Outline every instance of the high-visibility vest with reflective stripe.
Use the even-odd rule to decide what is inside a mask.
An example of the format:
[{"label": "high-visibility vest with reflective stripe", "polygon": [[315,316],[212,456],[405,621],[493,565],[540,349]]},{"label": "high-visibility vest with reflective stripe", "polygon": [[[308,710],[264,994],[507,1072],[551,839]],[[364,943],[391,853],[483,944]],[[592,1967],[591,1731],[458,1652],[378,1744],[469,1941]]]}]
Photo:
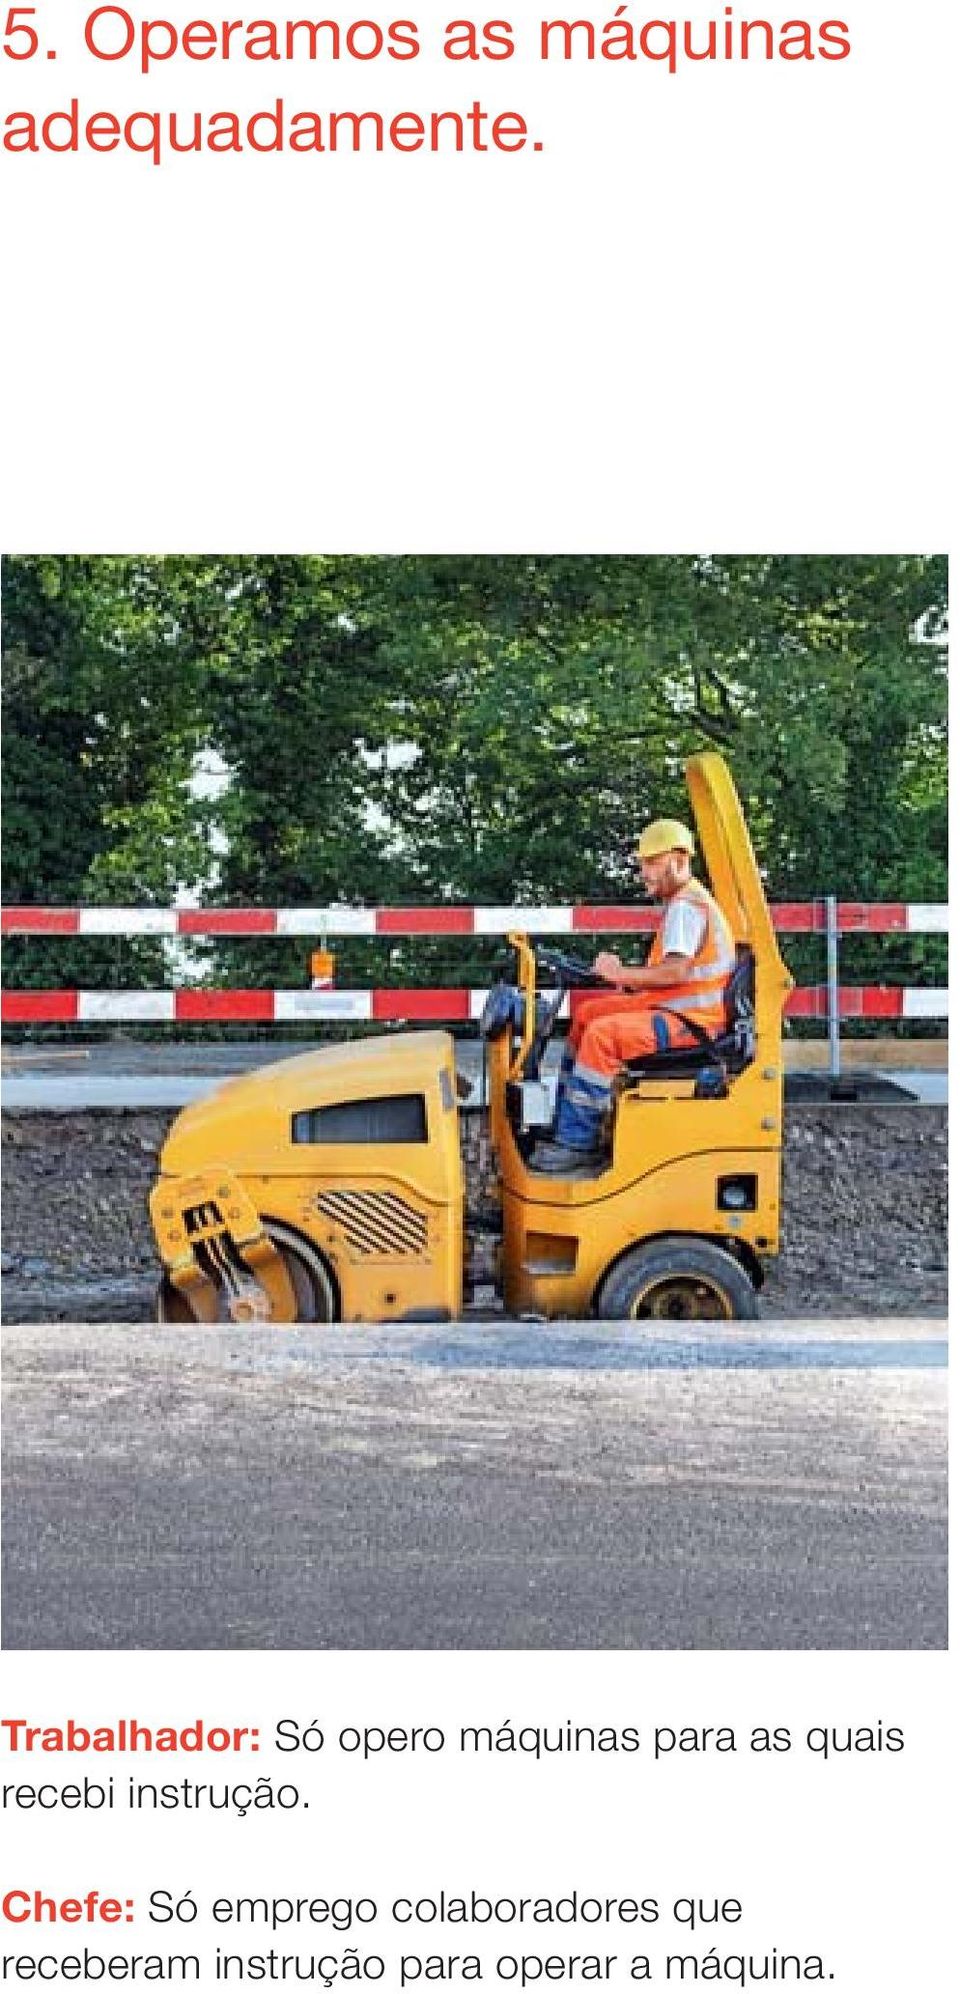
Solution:
[{"label": "high-visibility vest with reflective stripe", "polygon": [[[697,953],[691,958],[681,981],[658,990],[656,996],[677,1009],[695,1015],[696,1022],[709,1031],[720,1031],[725,1021],[724,992],[736,965],[735,945],[727,920],[711,894],[699,881],[691,880],[669,904],[685,901],[707,917]],[[648,965],[653,966],[664,960],[663,933],[665,920],[655,934],[648,958]]]}]

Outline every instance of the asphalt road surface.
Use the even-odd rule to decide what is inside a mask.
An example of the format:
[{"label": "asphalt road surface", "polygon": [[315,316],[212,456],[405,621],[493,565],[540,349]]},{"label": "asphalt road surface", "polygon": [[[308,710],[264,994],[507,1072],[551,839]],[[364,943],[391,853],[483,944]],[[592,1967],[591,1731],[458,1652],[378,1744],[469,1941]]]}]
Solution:
[{"label": "asphalt road surface", "polygon": [[884,1320],[718,1326],[698,1341],[681,1325],[651,1340],[639,1326],[474,1323],[450,1328],[175,1330],[47,1325],[6,1329],[4,1645],[9,1648],[905,1648],[945,1646],[945,1327],[938,1321]]}]

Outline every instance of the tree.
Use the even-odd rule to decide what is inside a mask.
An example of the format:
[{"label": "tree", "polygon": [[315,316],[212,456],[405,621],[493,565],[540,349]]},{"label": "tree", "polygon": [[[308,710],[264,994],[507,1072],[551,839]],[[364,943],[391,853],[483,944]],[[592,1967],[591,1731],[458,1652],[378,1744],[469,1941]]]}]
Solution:
[{"label": "tree", "polygon": [[[711,743],[731,759],[772,895],[942,899],[946,882],[945,562],[928,557],[537,556],[26,558],[4,563],[4,861],[7,899],[169,901],[179,887],[230,903],[618,901],[637,893],[629,853],[638,825],[653,814],[684,813],[683,760]],[[209,952],[218,980],[303,980],[304,946],[230,945]],[[381,954],[376,973],[427,979],[444,966],[444,949],[419,942]],[[213,803],[192,779],[201,748],[221,759],[226,793]],[[32,944],[14,953],[13,975],[36,975],[55,959]],[[341,949],[342,974],[373,974],[369,948]],[[128,957],[138,975],[157,976],[157,947],[138,944]],[[75,958],[87,980],[97,960],[87,945]]]}]

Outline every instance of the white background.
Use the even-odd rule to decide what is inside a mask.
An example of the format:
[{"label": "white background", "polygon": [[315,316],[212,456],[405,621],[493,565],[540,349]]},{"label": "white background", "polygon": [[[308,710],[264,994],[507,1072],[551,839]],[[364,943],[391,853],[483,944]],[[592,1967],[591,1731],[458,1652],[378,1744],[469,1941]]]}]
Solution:
[{"label": "white background", "polygon": [[[546,149],[512,156],[187,156],[160,167],[122,155],[6,158],[6,547],[369,551],[402,548],[675,551],[697,548],[867,551],[942,548],[949,469],[944,404],[952,337],[944,263],[951,239],[947,202],[958,46],[951,0],[860,0],[848,11],[856,54],[847,62],[703,64],[672,77],[658,64],[476,64],[206,65],[173,60],[144,81],[132,64],[99,64],[82,51],[77,0],[40,0],[38,16],[57,61],[2,65],[5,103],[100,107],[268,105],[280,89],[292,105],[426,107],[470,101],[523,110]],[[434,46],[445,8],[410,8]],[[525,2],[516,19],[526,49],[540,11]],[[182,1],[144,13],[202,14]]]},{"label": "white background", "polygon": [[[5,1869],[8,1885],[67,1893],[94,1887],[139,1900],[136,1926],[4,1928],[4,1951],[200,1950],[328,1952],[354,1943],[395,1958],[404,1941],[379,1925],[341,1937],[309,1925],[277,1934],[210,1924],[151,1925],[144,1914],[151,1889],[192,1890],[200,1904],[221,1894],[374,1895],[382,1902],[410,1893],[585,1894],[741,1898],[743,1922],[693,1937],[668,1925],[611,1927],[425,1928],[408,1945],[420,1953],[619,1953],[704,1952],[716,1938],[721,1953],[821,1953],[841,1994],[944,1994],[949,1983],[947,1929],[955,1869],[949,1826],[947,1658],[878,1656],[283,1656],[74,1658],[65,1683],[62,1659],[6,1659],[7,1679],[19,1685],[19,1710],[113,1720],[118,1715],[262,1725],[263,1750],[234,1769],[222,1756],[117,1760],[117,1780],[249,1778],[264,1773],[300,1783],[309,1809],[233,1820],[222,1814],[25,1815]],[[629,1757],[380,1757],[365,1764],[326,1745],[320,1757],[271,1753],[272,1719],[318,1720],[330,1739],[342,1725],[441,1724],[454,1737],[460,1724],[552,1725],[572,1721],[641,1726],[643,1750]],[[674,1755],[652,1762],[652,1726],[733,1725],[742,1743],[752,1724],[791,1725],[798,1744],[787,1757]],[[809,1725],[894,1724],[905,1721],[908,1748],[898,1756],[812,1757],[800,1742]],[[104,1775],[110,1760],[4,1760],[4,1780]],[[492,1973],[479,1992],[502,1985]],[[630,1989],[624,1974],[609,1987]]]},{"label": "white background", "polygon": [[[2,67],[5,105],[264,104],[441,108],[471,99],[523,111],[545,150],[512,157],[185,158],[161,168],[127,156],[4,159],[2,544],[9,551],[627,550],[940,551],[949,540],[956,443],[950,414],[949,139],[955,116],[957,46],[951,0],[861,0],[848,11],[856,54],[847,64],[707,65],[674,77],[652,66],[418,65],[398,77],[366,65],[269,76],[173,62],[150,80],[79,57],[75,5],[43,9],[57,62]],[[910,1749],[897,1759],[609,1761],[467,1767],[459,1761],[311,1765],[311,1811],[212,1827],[207,1817],[22,1817],[8,1881],[57,1889],[317,1890],[433,1886],[742,1896],[750,1917],[729,1944],[828,1951],[843,1994],[939,1993],[949,1983],[943,1813],[956,1675],[947,1656],[5,1656],[3,1709],[23,1716],[270,1721],[286,1713],[337,1721],[515,1721],[904,1723]],[[443,12],[410,8],[426,30]],[[436,1950],[470,1950],[458,1933]]]}]

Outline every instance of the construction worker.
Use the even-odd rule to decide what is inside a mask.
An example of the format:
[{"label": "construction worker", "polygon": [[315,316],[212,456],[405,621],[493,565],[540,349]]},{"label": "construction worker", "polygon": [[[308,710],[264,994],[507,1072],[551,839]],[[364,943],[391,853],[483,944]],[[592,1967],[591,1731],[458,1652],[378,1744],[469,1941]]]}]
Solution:
[{"label": "construction worker", "polygon": [[593,970],[614,986],[611,994],[579,1001],[565,1051],[552,1141],[539,1144],[531,1160],[535,1170],[564,1175],[582,1166],[598,1149],[603,1118],[609,1107],[613,1080],[625,1060],[698,1042],[676,1013],[686,1014],[711,1035],[723,1030],[725,989],[735,966],[735,946],[727,921],[711,894],[691,873],[695,844],[691,831],[677,820],[661,819],[649,824],[638,841],[636,855],[647,894],[664,908],[646,963],[636,968],[624,965],[614,952],[600,951]]}]

